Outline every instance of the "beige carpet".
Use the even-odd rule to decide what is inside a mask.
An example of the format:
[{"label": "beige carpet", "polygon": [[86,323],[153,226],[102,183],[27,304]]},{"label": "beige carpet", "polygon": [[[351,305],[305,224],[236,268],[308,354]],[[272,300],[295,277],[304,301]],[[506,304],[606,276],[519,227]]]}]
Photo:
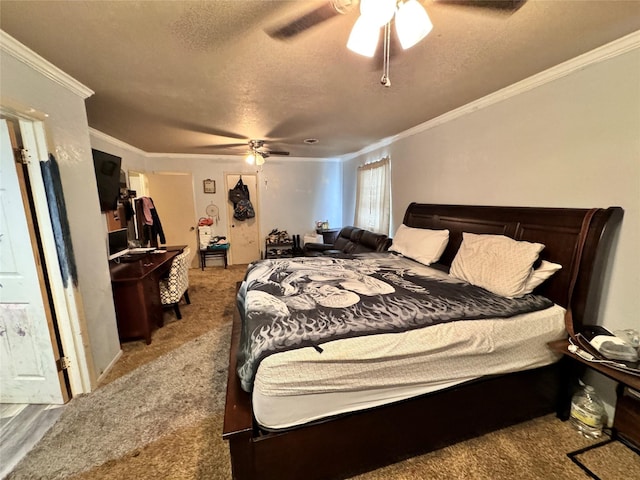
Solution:
[{"label": "beige carpet", "polygon": [[[140,479],[230,479],[228,447],[221,439],[231,317],[235,306],[235,284],[244,275],[244,267],[217,268],[209,267],[205,271],[191,270],[189,291],[192,304],[180,306],[184,319],[177,321],[171,311],[165,314],[166,326],[154,332],[151,346],[142,341],[125,343],[122,357],[94,393],[75,398],[68,404],[62,417],[10,475],[8,479]],[[461,479],[585,479],[589,477],[565,454],[595,443],[582,437],[569,426],[550,415],[359,476],[358,480]],[[640,478],[640,457],[620,444],[616,443],[581,455],[580,459],[604,480]]]}]

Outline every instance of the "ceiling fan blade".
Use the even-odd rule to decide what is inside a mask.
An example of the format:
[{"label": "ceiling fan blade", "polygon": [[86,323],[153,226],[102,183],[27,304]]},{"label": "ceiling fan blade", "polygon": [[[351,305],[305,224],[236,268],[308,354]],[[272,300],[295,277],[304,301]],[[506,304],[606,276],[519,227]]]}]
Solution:
[{"label": "ceiling fan blade", "polygon": [[175,127],[190,131],[221,137],[237,139],[242,139],[246,138],[245,136],[229,131],[210,126],[203,125],[187,121],[172,119],[168,119],[167,123]]},{"label": "ceiling fan blade", "polygon": [[267,29],[266,32],[269,36],[276,39],[285,40],[295,36],[332,18],[349,12],[358,1],[352,0],[330,0],[322,5],[292,20],[284,25],[271,29]]},{"label": "ceiling fan blade", "polygon": [[268,153],[270,155],[282,156],[286,156],[290,155],[290,152],[286,151],[267,150],[266,153]]},{"label": "ceiling fan blade", "polygon": [[465,7],[469,7],[481,9],[486,9],[504,13],[513,13],[523,6],[527,0],[436,0],[437,3]]},{"label": "ceiling fan blade", "polygon": [[244,143],[233,143],[223,144],[209,145],[205,147],[207,148],[220,149],[234,148],[241,147],[247,147],[247,143],[246,142]]}]

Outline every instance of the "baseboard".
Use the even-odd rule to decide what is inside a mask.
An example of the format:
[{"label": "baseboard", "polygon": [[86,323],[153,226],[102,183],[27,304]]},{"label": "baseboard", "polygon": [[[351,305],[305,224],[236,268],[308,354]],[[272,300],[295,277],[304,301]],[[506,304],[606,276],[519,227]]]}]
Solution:
[{"label": "baseboard", "polygon": [[98,386],[101,382],[115,365],[116,363],[122,355],[123,353],[122,349],[120,349],[115,357],[100,375],[97,380],[97,384]]}]

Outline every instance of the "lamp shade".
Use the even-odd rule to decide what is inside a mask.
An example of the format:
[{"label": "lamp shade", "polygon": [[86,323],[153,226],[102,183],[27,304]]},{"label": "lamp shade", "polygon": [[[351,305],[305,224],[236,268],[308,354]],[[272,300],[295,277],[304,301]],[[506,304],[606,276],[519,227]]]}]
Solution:
[{"label": "lamp shade", "polygon": [[370,22],[379,27],[381,27],[388,23],[392,18],[395,12],[396,6],[396,0],[360,0],[360,10],[361,16],[366,18]]},{"label": "lamp shade", "polygon": [[255,155],[255,162],[257,166],[260,166],[264,164],[265,163],[265,159],[263,155],[259,153]]},{"label": "lamp shade", "polygon": [[256,163],[256,155],[252,152],[248,154],[245,160],[248,164],[252,165]]},{"label": "lamp shade", "polygon": [[400,43],[403,49],[407,49],[411,47],[427,36],[433,27],[431,22],[425,9],[419,4],[417,0],[408,0],[400,5],[397,10],[395,19],[396,29]]},{"label": "lamp shade", "polygon": [[369,21],[364,16],[360,16],[355,22],[347,43],[347,48],[354,52],[364,56],[371,57],[375,54],[377,44],[380,34],[380,27]]}]

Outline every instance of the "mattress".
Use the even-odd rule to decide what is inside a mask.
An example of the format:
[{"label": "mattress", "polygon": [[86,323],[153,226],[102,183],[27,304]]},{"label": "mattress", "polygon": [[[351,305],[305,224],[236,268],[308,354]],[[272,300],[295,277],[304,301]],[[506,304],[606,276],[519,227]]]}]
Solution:
[{"label": "mattress", "polygon": [[309,347],[273,354],[262,360],[257,371],[252,395],[253,409],[256,420],[263,428],[270,430],[284,429],[341,414],[370,408],[450,387],[485,375],[502,374],[541,367],[556,362],[559,357],[547,348],[546,343],[566,336],[563,307],[555,305],[546,309],[515,316],[509,319],[489,319],[481,321],[456,321],[398,333],[389,333],[337,340],[322,344],[322,351]]}]

